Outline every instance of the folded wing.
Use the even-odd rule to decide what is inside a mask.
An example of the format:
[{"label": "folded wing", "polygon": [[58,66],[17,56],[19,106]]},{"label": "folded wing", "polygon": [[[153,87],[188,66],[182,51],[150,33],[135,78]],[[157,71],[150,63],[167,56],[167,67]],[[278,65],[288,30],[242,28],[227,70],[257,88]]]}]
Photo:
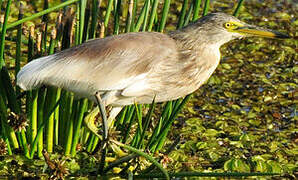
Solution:
[{"label": "folded wing", "polygon": [[143,33],[130,33],[117,36],[112,36],[102,39],[90,40],[83,44],[60,52],[56,54],[44,57],[34,60],[26,65],[17,75],[17,83],[22,89],[27,90],[36,88],[42,85],[49,85],[63,88],[79,94],[88,96],[93,95],[98,91],[124,90],[128,88],[125,92],[130,95],[129,87],[133,93],[141,94],[151,87],[149,82],[145,80],[147,75],[155,71],[163,59],[176,52],[175,43],[169,36],[159,33]]}]

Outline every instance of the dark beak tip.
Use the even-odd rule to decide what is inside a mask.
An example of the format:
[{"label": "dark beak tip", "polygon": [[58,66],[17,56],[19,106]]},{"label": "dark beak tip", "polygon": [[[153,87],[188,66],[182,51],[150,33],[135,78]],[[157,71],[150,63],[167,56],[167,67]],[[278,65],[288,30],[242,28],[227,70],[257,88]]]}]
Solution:
[{"label": "dark beak tip", "polygon": [[283,33],[279,33],[279,32],[275,34],[275,38],[283,39],[287,39],[292,38],[288,35]]}]

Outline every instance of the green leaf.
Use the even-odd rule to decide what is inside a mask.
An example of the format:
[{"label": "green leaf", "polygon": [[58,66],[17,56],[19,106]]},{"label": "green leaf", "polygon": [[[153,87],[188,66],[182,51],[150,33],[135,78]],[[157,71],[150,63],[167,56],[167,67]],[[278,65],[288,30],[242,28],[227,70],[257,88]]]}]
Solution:
[{"label": "green leaf", "polygon": [[203,134],[204,137],[207,137],[205,136],[209,137],[213,137],[220,133],[221,132],[216,131],[218,130],[212,129],[207,129]]}]

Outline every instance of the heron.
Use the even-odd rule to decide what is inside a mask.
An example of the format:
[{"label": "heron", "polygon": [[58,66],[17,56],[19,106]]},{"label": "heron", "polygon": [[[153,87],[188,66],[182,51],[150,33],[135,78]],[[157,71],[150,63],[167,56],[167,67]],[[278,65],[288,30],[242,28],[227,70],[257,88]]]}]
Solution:
[{"label": "heron", "polygon": [[101,38],[90,40],[82,44],[62,51],[55,54],[39,58],[25,65],[17,75],[17,85],[24,90],[29,90],[44,86],[54,86],[73,92],[79,97],[84,97],[96,102],[98,96],[102,101],[104,107],[111,105],[112,109],[108,118],[108,124],[114,119],[124,106],[136,103],[141,104],[151,104],[154,98],[154,102],[161,102],[173,100],[183,97],[197,90],[203,83],[207,81],[218,65],[220,61],[220,47],[224,44],[232,40],[250,36],[255,36],[284,39],[289,37],[288,35],[275,31],[251,25],[241,21],[233,16],[222,13],[211,13],[184,27],[184,28],[167,33],[151,32],[135,32]]}]

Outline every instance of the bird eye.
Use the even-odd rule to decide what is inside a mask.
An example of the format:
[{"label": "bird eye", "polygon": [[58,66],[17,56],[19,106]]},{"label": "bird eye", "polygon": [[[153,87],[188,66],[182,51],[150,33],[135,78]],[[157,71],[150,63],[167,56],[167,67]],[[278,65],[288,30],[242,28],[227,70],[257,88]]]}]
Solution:
[{"label": "bird eye", "polygon": [[225,27],[228,28],[232,27],[231,26],[231,24],[229,23],[225,23]]}]

